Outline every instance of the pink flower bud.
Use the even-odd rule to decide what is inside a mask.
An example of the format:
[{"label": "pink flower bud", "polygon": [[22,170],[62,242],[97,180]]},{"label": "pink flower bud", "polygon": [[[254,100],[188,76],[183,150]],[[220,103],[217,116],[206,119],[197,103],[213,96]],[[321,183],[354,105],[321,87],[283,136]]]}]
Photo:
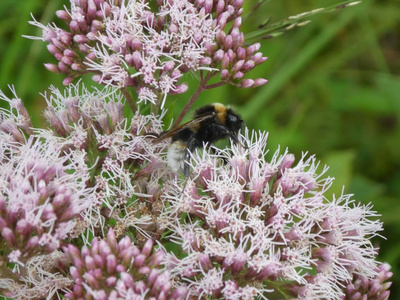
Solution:
[{"label": "pink flower bud", "polygon": [[215,1],[211,0],[205,0],[204,7],[207,14],[208,14],[212,12],[213,4],[214,4],[213,2]]},{"label": "pink flower bud", "polygon": [[47,48],[50,53],[54,55],[57,54],[61,53],[62,51],[54,45],[53,44],[49,44],[48,46],[47,44]]},{"label": "pink flower bud", "polygon": [[73,41],[76,43],[88,43],[89,41],[89,40],[86,35],[76,35],[73,37]]},{"label": "pink flower bud", "polygon": [[237,18],[236,18],[232,26],[233,29],[240,29],[240,28],[242,24],[242,19],[243,18],[239,17]]},{"label": "pink flower bud", "polygon": [[215,11],[217,15],[221,14],[224,10],[225,6],[225,1],[223,0],[219,0],[216,6]]},{"label": "pink flower bud", "polygon": [[142,294],[146,291],[147,287],[145,283],[142,281],[140,281],[135,283],[135,292],[141,294]]},{"label": "pink flower bud", "polygon": [[229,67],[230,61],[229,56],[225,53],[223,58],[221,62],[221,69],[227,69]]},{"label": "pink flower bud", "polygon": [[213,60],[216,62],[220,62],[223,58],[225,53],[224,52],[222,49],[220,49],[215,52]]},{"label": "pink flower bud", "polygon": [[[86,35],[87,38],[91,41],[97,41],[97,33],[95,32],[88,32]],[[109,44],[112,44],[110,40],[111,39],[105,38],[105,42]]]},{"label": "pink flower bud", "polygon": [[92,76],[92,80],[98,83],[101,83],[102,79],[102,75],[98,74]]},{"label": "pink flower bud", "polygon": [[231,69],[232,73],[233,71],[234,73],[239,71],[243,66],[245,62],[244,60],[238,60],[235,64]]},{"label": "pink flower bud", "polygon": [[137,247],[133,246],[132,247],[132,242],[129,236],[125,236],[122,240],[120,240],[117,246],[118,252],[120,252],[124,250],[131,249],[131,247],[134,251],[134,255],[136,255],[140,254],[140,250]]},{"label": "pink flower bud", "polygon": [[89,47],[85,44],[78,44],[78,46],[79,52],[84,53],[89,53],[90,51]]},{"label": "pink flower bud", "polygon": [[6,241],[7,242],[8,246],[12,247],[15,246],[15,237],[13,231],[8,227],[4,227],[1,231],[2,236],[3,236]]},{"label": "pink flower bud", "polygon": [[214,45],[208,42],[205,42],[203,46],[204,46],[205,50],[205,53],[210,56],[212,56],[212,55],[214,52]]},{"label": "pink flower bud", "polygon": [[143,266],[139,268],[139,273],[143,275],[147,275],[150,274],[151,270],[151,268],[147,266]]},{"label": "pink flower bud", "polygon": [[35,249],[37,246],[39,241],[39,237],[38,236],[34,236],[30,238],[27,244],[26,250],[28,250]]},{"label": "pink flower bud", "polygon": [[230,36],[232,36],[232,38],[234,45],[235,45],[239,44],[237,43],[240,36],[240,32],[238,28],[233,28],[231,31]]},{"label": "pink flower bud", "polygon": [[200,60],[200,64],[203,65],[211,65],[212,63],[212,59],[209,57],[202,57]]},{"label": "pink flower bud", "polygon": [[69,32],[63,31],[59,34],[59,39],[63,44],[68,45],[70,44],[72,40],[72,36]]},{"label": "pink flower bud", "polygon": [[69,66],[68,66],[62,62],[61,61],[58,63],[58,67],[63,73],[67,73],[67,75],[70,71],[70,70]]},{"label": "pink flower bud", "polygon": [[115,276],[111,276],[107,278],[106,279],[106,283],[107,287],[113,287],[115,286],[117,282],[117,278]]},{"label": "pink flower bud", "polygon": [[247,72],[251,70],[255,67],[255,65],[254,61],[250,60],[246,61],[242,68],[243,72]]},{"label": "pink flower bud", "polygon": [[256,43],[254,44],[253,44],[247,47],[246,51],[246,55],[249,57],[253,55],[254,53],[260,49],[261,45],[260,43]]},{"label": "pink flower bud", "polygon": [[156,269],[152,269],[150,272],[149,276],[148,277],[148,281],[147,279],[148,284],[152,285],[156,280],[160,272]]},{"label": "pink flower bud", "polygon": [[226,36],[224,43],[224,47],[223,45],[225,51],[227,51],[227,50],[232,48],[233,44],[233,39],[231,35],[227,35],[229,36]]},{"label": "pink flower bud", "polygon": [[122,280],[126,287],[130,288],[134,286],[134,283],[132,278],[130,274],[125,272],[122,272],[120,275],[121,280]]},{"label": "pink flower bud", "polygon": [[263,78],[256,78],[258,79],[254,79],[254,83],[252,87],[257,87],[265,84],[269,81]]},{"label": "pink flower bud", "polygon": [[107,235],[107,241],[110,248],[112,252],[115,252],[117,249],[117,243],[115,234],[113,229],[111,228],[110,228]]},{"label": "pink flower bud", "polygon": [[97,289],[98,288],[100,287],[99,283],[91,273],[87,272],[84,274],[85,282],[86,280],[88,284],[93,287]]},{"label": "pink flower bud", "polygon": [[261,199],[262,198],[262,194],[264,190],[265,186],[265,182],[263,178],[259,177],[260,178],[254,178],[251,182],[250,186],[250,190],[252,191],[250,195],[250,202],[253,207],[257,205]]},{"label": "pink flower bud", "polygon": [[246,59],[246,50],[244,48],[240,47],[239,46],[236,50],[236,55],[238,60],[242,60]]},{"label": "pink flower bud", "polygon": [[254,80],[250,79],[245,79],[241,81],[240,84],[241,87],[246,88],[252,87],[254,83]]},{"label": "pink flower bud", "polygon": [[77,21],[73,20],[69,23],[69,27],[71,31],[71,32],[75,33],[79,33],[80,31],[79,25]]},{"label": "pink flower bud", "polygon": [[86,18],[90,21],[96,18],[97,8],[95,3],[94,0],[88,0],[87,11]]},{"label": "pink flower bud", "polygon": [[175,66],[175,62],[171,60],[169,61],[168,61],[164,64],[163,68],[165,72],[171,72],[169,71],[173,70],[174,66]]},{"label": "pink flower bud", "polygon": [[230,64],[233,64],[236,60],[236,54],[232,49],[228,49],[228,52],[227,50],[226,54],[229,58],[230,62]]},{"label": "pink flower bud", "polygon": [[[219,31],[220,29],[222,33],[223,31],[221,30],[224,30],[227,23],[227,19],[228,17],[226,12],[222,13],[217,19],[217,24]],[[218,43],[221,44],[222,44],[222,40],[220,43],[217,38]]]},{"label": "pink flower bud", "polygon": [[105,4],[105,0],[94,0],[94,4],[95,3],[97,8],[99,9]]},{"label": "pink flower bud", "polygon": [[176,81],[176,80],[182,76],[182,72],[178,69],[174,69],[171,73],[170,78],[174,80],[175,83]]},{"label": "pink flower bud", "polygon": [[176,94],[180,94],[185,93],[188,89],[188,85],[184,83],[185,84],[183,84],[176,86],[176,90],[173,92]]},{"label": "pink flower bud", "polygon": [[81,71],[82,69],[82,65],[78,63],[74,63],[71,65],[71,69],[75,71]]},{"label": "pink flower bud", "polygon": [[92,273],[96,280],[101,281],[104,279],[102,272],[102,270],[100,269],[95,269],[91,272],[94,272]]},{"label": "pink flower bud", "polygon": [[237,9],[239,9],[243,6],[244,0],[234,0],[232,5]]},{"label": "pink flower bud", "polygon": [[57,73],[61,73],[61,72],[57,65],[52,64],[48,63],[45,63],[44,65],[46,69],[52,72]]},{"label": "pink flower bud", "polygon": [[116,259],[115,255],[109,254],[106,259],[107,271],[108,274],[112,274],[114,273],[118,262],[117,261],[117,257]]},{"label": "pink flower bud", "polygon": [[140,52],[138,51],[134,51],[136,52],[132,53],[132,60],[135,67],[135,69],[139,71],[142,67],[143,66],[142,61],[142,57]]},{"label": "pink flower bud", "polygon": [[76,296],[82,298],[83,298],[84,289],[82,285],[75,285],[73,289],[74,293],[70,298],[74,298]]},{"label": "pink flower bud", "polygon": [[105,26],[101,21],[97,20],[93,20],[91,24],[91,31],[94,32],[103,30],[105,27]]},{"label": "pink flower bud", "polygon": [[91,256],[86,256],[85,259],[85,265],[86,269],[90,270],[94,270],[96,267],[94,260]]},{"label": "pink flower bud", "polygon": [[57,10],[56,12],[56,16],[61,19],[68,22],[71,20],[71,17],[69,13],[64,10]]},{"label": "pink flower bud", "polygon": [[33,227],[26,219],[22,219],[18,221],[16,225],[16,229],[15,230],[18,235],[23,236],[29,236],[31,233],[33,229]]},{"label": "pink flower bud", "polygon": [[104,265],[104,261],[102,256],[98,254],[93,255],[92,253],[93,260],[94,258],[95,265],[99,268],[103,267]]},{"label": "pink flower bud", "polygon": [[71,65],[74,61],[74,59],[70,57],[66,56],[63,56],[61,59],[62,62],[67,65]]},{"label": "pink flower bud", "polygon": [[179,29],[177,25],[175,24],[171,24],[168,29],[169,33],[178,33]]},{"label": "pink flower bud", "polygon": [[243,73],[239,71],[240,72],[236,72],[233,77],[233,79],[238,80],[238,79],[242,79],[244,77],[244,73]]},{"label": "pink flower bud", "polygon": [[218,44],[221,45],[223,45],[225,41],[226,36],[225,32],[221,31],[218,31],[216,35],[216,39]]},{"label": "pink flower bud", "polygon": [[[132,247],[129,248],[121,252],[122,263],[125,265],[128,265],[133,257],[134,257],[134,248]],[[136,256],[135,254],[135,258],[136,260]]]},{"label": "pink flower bud", "polygon": [[199,257],[200,264],[203,270],[206,272],[211,269],[213,268],[213,266],[209,256],[205,254],[200,254],[200,259]]},{"label": "pink flower bud", "polygon": [[223,69],[221,72],[221,79],[224,80],[228,79],[230,75],[229,71],[227,69]]},{"label": "pink flower bud", "polygon": [[75,266],[71,266],[70,269],[70,273],[71,277],[75,280],[81,279],[82,278],[81,275],[78,270]]},{"label": "pink flower bud", "polygon": [[87,24],[85,19],[84,19],[80,21],[79,20],[78,25],[81,33],[82,32],[88,32],[89,30],[88,24]]},{"label": "pink flower bud", "polygon": [[149,259],[148,265],[152,267],[155,267],[159,265],[163,259],[165,255],[164,251],[162,250],[158,250],[154,254],[153,253]]}]

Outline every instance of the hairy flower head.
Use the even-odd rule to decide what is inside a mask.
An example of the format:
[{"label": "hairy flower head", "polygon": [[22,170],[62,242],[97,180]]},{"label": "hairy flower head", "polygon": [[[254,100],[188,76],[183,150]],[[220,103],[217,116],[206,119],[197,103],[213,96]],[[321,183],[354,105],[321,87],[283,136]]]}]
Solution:
[{"label": "hairy flower head", "polygon": [[[185,73],[203,70],[219,73],[223,83],[232,84],[243,87],[255,87],[267,82],[263,79],[243,79],[245,74],[266,60],[259,51],[260,44],[245,46],[244,34],[240,31],[243,1],[217,1],[159,0],[151,8],[148,1],[125,0],[121,1],[99,0],[71,1],[70,7],[57,12],[57,16],[66,22],[67,28],[63,29],[53,24],[43,25],[34,20],[29,23],[43,29],[42,37],[32,37],[49,43],[47,49],[59,60],[57,64],[44,64],[48,70],[67,75],[63,83],[68,84],[81,75],[88,72],[94,73],[93,78],[98,83],[120,87],[133,87],[137,89],[138,102],[149,102],[164,106],[167,94],[177,94],[186,92],[189,86],[180,79]],[[227,24],[232,23],[229,30]]]},{"label": "hairy flower head", "polygon": [[184,287],[177,288],[173,288],[169,272],[161,269],[160,264],[165,254],[163,250],[155,250],[153,240],[148,240],[141,250],[132,244],[130,237],[126,236],[118,242],[113,230],[109,229],[107,239],[101,239],[95,238],[91,243],[90,248],[84,245],[81,250],[73,245],[64,246],[64,251],[67,255],[72,263],[70,270],[71,276],[74,281],[74,285],[71,292],[64,295],[70,299],[79,299],[92,297],[98,299],[185,299],[187,292]]},{"label": "hairy flower head", "polygon": [[[174,241],[181,245],[187,256],[181,259],[170,257],[168,262],[171,272],[179,279],[187,282],[192,296],[206,295],[236,300],[234,290],[249,289],[254,297],[278,288],[278,282],[284,281],[286,291],[299,298],[337,299],[343,295],[343,282],[351,279],[354,274],[361,274],[367,278],[376,276],[376,251],[369,239],[382,230],[381,223],[370,219],[376,215],[370,206],[355,204],[350,195],[328,198],[327,191],[332,182],[332,178],[322,178],[325,168],[320,175],[317,171],[319,164],[313,156],[308,158],[305,154],[296,164],[293,154],[276,152],[270,161],[266,160],[266,134],[251,132],[251,138],[247,132],[240,140],[249,148],[233,145],[230,150],[214,150],[216,154],[209,154],[206,150],[192,154],[193,175],[187,182],[183,190],[178,180],[166,189],[163,198],[169,205],[165,213]],[[203,281],[210,278],[211,272],[216,277],[207,289]]]},{"label": "hairy flower head", "polygon": [[58,145],[47,141],[43,142],[32,136],[25,144],[17,146],[0,140],[0,150],[3,154],[0,163],[0,185],[1,189],[0,198],[0,240],[6,242],[10,250],[9,257],[11,262],[24,264],[31,256],[53,252],[60,246],[60,241],[67,237],[74,224],[74,218],[93,204],[92,199],[93,188],[87,188],[84,181],[86,174],[82,173],[76,168],[77,164],[70,162],[68,155],[63,155]]}]

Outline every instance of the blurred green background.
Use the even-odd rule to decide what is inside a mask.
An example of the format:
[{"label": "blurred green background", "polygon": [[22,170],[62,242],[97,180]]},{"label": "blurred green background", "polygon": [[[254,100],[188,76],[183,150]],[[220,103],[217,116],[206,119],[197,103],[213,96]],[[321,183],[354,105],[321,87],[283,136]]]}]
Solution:
[{"label": "blurred green background", "polygon": [[[381,248],[379,260],[389,262],[394,273],[391,299],[400,299],[400,128],[399,124],[400,106],[400,2],[384,0],[367,0],[358,5],[327,14],[322,14],[309,18],[312,22],[303,27],[295,28],[275,38],[262,40],[262,52],[270,59],[249,74],[250,78],[263,77],[270,80],[265,86],[253,89],[242,89],[226,86],[204,92],[195,106],[199,106],[216,101],[231,104],[240,112],[250,128],[269,131],[269,144],[272,154],[280,144],[282,150],[287,148],[299,158],[302,152],[308,151],[330,167],[328,174],[336,178],[330,192],[340,196],[343,185],[345,193],[355,194],[354,198],[365,204],[372,202],[376,210],[381,214],[385,229],[383,234],[388,240],[374,239],[376,246]],[[22,35],[40,35],[39,29],[28,25],[31,11],[36,19],[45,24],[55,21],[55,11],[67,4],[67,0],[0,0],[0,89],[9,94],[7,84],[14,84],[18,94],[24,101],[32,114],[35,126],[44,126],[41,111],[45,104],[41,95],[51,84],[61,88],[63,76],[47,72],[42,63],[56,61],[47,51],[45,43],[24,39]],[[295,14],[326,6],[340,1],[303,0],[299,1],[273,0],[267,1],[248,19],[242,28],[248,34],[265,21],[275,22]],[[191,90],[184,95],[170,97],[175,116],[196,85],[196,79],[188,75]],[[258,1],[245,0],[245,11],[249,12]]]}]

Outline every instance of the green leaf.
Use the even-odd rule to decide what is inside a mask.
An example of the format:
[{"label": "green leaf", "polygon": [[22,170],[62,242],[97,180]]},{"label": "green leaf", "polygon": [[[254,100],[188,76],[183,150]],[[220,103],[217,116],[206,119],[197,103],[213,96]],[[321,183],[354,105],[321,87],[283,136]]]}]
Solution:
[{"label": "green leaf", "polygon": [[350,184],[352,176],[353,170],[352,166],[355,156],[356,152],[353,150],[346,150],[342,151],[335,151],[328,154],[322,159],[322,163],[328,165],[329,169],[326,174],[330,176],[335,178],[331,187],[329,190],[329,194],[333,193],[337,197],[341,196],[343,189],[343,187],[347,188]]}]

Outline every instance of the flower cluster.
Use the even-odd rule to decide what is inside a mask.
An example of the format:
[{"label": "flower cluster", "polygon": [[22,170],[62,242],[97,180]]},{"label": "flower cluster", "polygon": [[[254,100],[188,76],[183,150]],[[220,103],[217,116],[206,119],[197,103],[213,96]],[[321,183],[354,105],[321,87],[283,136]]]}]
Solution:
[{"label": "flower cluster", "polygon": [[188,283],[190,294],[195,297],[222,297],[226,299],[246,299],[260,296],[269,291],[285,291],[284,295],[291,295],[300,299],[337,299],[343,295],[342,283],[352,279],[355,273],[370,279],[377,275],[375,258],[376,252],[369,239],[382,230],[381,223],[368,219],[376,215],[369,206],[355,205],[349,194],[329,200],[325,194],[333,179],[323,178],[316,172],[318,165],[313,157],[306,159],[304,155],[296,165],[294,155],[275,153],[271,161],[266,161],[266,134],[253,132],[251,138],[242,136],[242,142],[249,147],[232,146],[231,151],[214,149],[216,154],[209,154],[205,151],[193,155],[193,178],[188,180],[183,191],[178,180],[165,189],[164,200],[169,204],[165,211],[165,218],[169,220],[169,227],[173,233],[173,240],[179,244],[188,256],[179,259],[171,255],[167,260],[167,265],[173,275]]},{"label": "flower cluster", "polygon": [[[55,251],[49,254],[36,256],[28,261],[22,271],[22,267],[19,265],[20,275],[17,271],[11,275],[9,273],[9,278],[3,275],[0,279],[0,294],[13,299],[53,299],[54,296],[62,290],[67,291],[73,282],[70,278],[64,275],[67,268],[66,259],[66,255],[60,251]],[[9,280],[14,277],[15,277],[15,280]]]},{"label": "flower cluster", "polygon": [[357,299],[380,300],[388,300],[390,294],[389,287],[391,286],[391,282],[386,282],[391,278],[393,274],[390,270],[390,265],[386,264],[380,264],[376,270],[378,274],[373,278],[367,278],[359,274],[355,274],[353,279],[349,281],[345,289],[345,295],[341,297],[342,300],[349,299]]},{"label": "flower cluster", "polygon": [[[90,184],[96,185],[96,201],[94,206],[84,214],[84,220],[94,228],[101,228],[105,218],[111,218],[118,219],[122,227],[132,226],[132,215],[141,215],[139,223],[146,228],[149,224],[151,211],[144,209],[146,205],[152,205],[158,200],[155,196],[160,188],[158,182],[162,177],[167,179],[173,174],[167,167],[162,155],[167,143],[153,143],[154,136],[162,131],[162,116],[143,115],[136,111],[134,116],[127,118],[123,115],[124,100],[121,94],[114,88],[106,88],[92,92],[88,91],[84,86],[78,83],[70,85],[65,93],[61,93],[58,89],[52,87],[50,95],[45,95],[48,106],[45,111],[45,116],[54,130],[40,130],[40,136],[45,139],[53,140],[76,160],[81,161],[92,174]],[[129,211],[124,210],[126,205],[130,206]],[[126,217],[121,219],[121,212]]]},{"label": "flower cluster", "polygon": [[128,235],[118,242],[112,229],[108,230],[107,240],[92,239],[90,249],[84,245],[81,250],[71,244],[63,248],[72,263],[70,271],[74,284],[71,292],[66,294],[66,298],[73,299],[87,299],[91,298],[101,300],[114,299],[185,299],[187,292],[186,287],[173,288],[169,273],[158,268],[165,254],[163,250],[155,250],[153,241],[148,239],[142,249],[133,245]]},{"label": "flower cluster", "polygon": [[[184,73],[201,70],[214,71],[220,69],[222,82],[248,87],[256,86],[266,83],[264,79],[243,79],[244,74],[266,60],[259,51],[260,44],[245,46],[244,35],[240,31],[243,0],[217,1],[160,0],[156,2],[156,10],[152,12],[149,1],[128,0],[124,1],[96,0],[71,1],[71,8],[57,11],[57,16],[67,23],[68,29],[62,29],[52,24],[45,26],[35,20],[30,23],[43,29],[43,36],[38,38],[49,43],[47,47],[57,60],[59,64],[45,64],[46,68],[54,72],[67,74],[64,83],[68,84],[81,75],[88,72],[94,72],[93,79],[99,83],[121,87],[136,87],[139,101],[146,101],[163,105],[167,94],[183,93],[188,89],[187,85],[178,81]],[[226,34],[224,30],[230,21],[234,23]]]},{"label": "flower cluster", "polygon": [[0,100],[7,102],[9,105],[10,109],[0,108],[0,136],[1,140],[10,143],[24,143],[26,136],[32,134],[32,125],[29,114],[21,100],[17,95],[14,88],[10,86],[10,89],[14,97],[10,98],[5,95],[1,90],[0,93]]},{"label": "flower cluster", "polygon": [[42,142],[32,136],[25,144],[21,145],[10,144],[0,141],[0,153],[2,154],[0,162],[0,184],[1,188],[0,199],[0,243],[6,242],[9,250],[8,255],[8,261],[23,265],[29,258],[41,254],[51,253],[59,247],[62,239],[66,238],[73,226],[75,217],[92,205],[92,197],[93,189],[85,186],[85,179],[89,175],[79,171],[77,163],[69,163],[68,156],[63,156],[55,144],[48,142]]},{"label": "flower cluster", "polygon": [[[254,79],[243,79],[244,75],[258,65],[267,60],[259,50],[260,48],[260,42],[246,46],[243,32],[240,31],[242,23],[241,15],[243,11],[243,7],[244,0],[216,0],[210,1],[198,0],[194,0],[194,4],[204,9],[205,13],[211,14],[214,18],[213,23],[214,27],[217,28],[215,44],[207,44],[207,55],[212,58],[212,62],[211,67],[216,68],[220,70],[220,77],[223,82],[246,88],[259,86],[264,84],[268,81],[262,78]],[[226,26],[230,23],[232,23],[230,27]]]}]

